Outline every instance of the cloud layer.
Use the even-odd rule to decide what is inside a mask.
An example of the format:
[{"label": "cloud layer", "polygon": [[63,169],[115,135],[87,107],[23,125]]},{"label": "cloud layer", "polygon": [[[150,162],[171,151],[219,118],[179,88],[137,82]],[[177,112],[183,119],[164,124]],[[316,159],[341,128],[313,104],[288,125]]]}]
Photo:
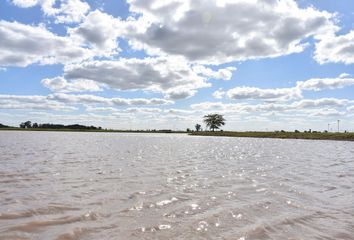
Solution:
[{"label": "cloud layer", "polygon": [[36,63],[43,64],[41,65],[60,63],[64,64],[83,60],[93,56],[91,50],[83,48],[69,38],[56,35],[47,30],[44,26],[33,26],[15,22],[11,22],[0,20],[0,66],[19,66],[24,67]]},{"label": "cloud layer", "polygon": [[302,51],[306,45],[303,40],[312,36],[316,38],[328,32],[332,32],[337,29],[332,20],[334,16],[328,12],[320,11],[310,7],[305,9],[299,8],[294,0],[284,0],[278,1],[272,0],[266,1],[252,0],[224,1],[210,0],[206,1],[198,0],[193,0],[184,1],[176,0],[165,2],[154,0],[141,1],[135,0],[130,0],[131,10],[142,15],[138,23],[140,27],[144,21],[146,26],[146,30],[140,33],[132,31],[128,36],[131,40],[133,47],[146,50],[153,54],[166,54],[183,56],[192,61],[210,64],[211,63],[218,64],[226,62],[281,56]]},{"label": "cloud layer", "polygon": [[153,91],[165,93],[172,98],[183,98],[193,94],[195,89],[211,86],[206,82],[206,78],[197,74],[188,63],[182,61],[178,58],[148,58],[142,59],[132,58],[128,59],[122,58],[115,61],[96,61],[86,62],[81,64],[67,65],[64,70],[64,74],[66,78],[71,80],[80,79],[92,80],[101,83],[103,83],[112,88],[120,90],[140,90]]},{"label": "cloud layer", "polygon": [[56,23],[72,23],[79,22],[83,19],[85,15],[90,9],[89,4],[83,1],[79,0],[12,0],[12,3],[18,7],[27,8],[36,6],[40,6],[43,12],[47,16],[54,17]]}]

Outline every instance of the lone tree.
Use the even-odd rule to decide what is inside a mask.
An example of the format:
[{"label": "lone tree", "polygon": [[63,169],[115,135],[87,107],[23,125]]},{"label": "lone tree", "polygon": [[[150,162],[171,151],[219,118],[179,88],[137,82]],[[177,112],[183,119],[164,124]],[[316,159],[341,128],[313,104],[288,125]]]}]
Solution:
[{"label": "lone tree", "polygon": [[200,124],[196,124],[195,127],[196,131],[199,132],[201,128],[201,125]]},{"label": "lone tree", "polygon": [[31,128],[32,126],[31,121],[27,121],[25,122],[24,122],[20,124],[20,128]]},{"label": "lone tree", "polygon": [[205,125],[213,131],[216,129],[218,129],[223,125],[225,125],[225,120],[223,116],[224,115],[216,114],[209,114],[204,116],[204,120],[203,121],[207,124]]}]

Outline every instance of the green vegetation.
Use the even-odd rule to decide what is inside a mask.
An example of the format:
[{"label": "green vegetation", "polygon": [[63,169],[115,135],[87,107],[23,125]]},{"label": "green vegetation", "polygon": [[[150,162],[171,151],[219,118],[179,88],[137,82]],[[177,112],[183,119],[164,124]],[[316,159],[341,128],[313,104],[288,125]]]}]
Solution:
[{"label": "green vegetation", "polygon": [[224,115],[216,114],[207,114],[209,115],[205,115],[203,120],[205,123],[207,128],[211,129],[213,132],[215,129],[219,129],[222,125],[225,125],[225,120],[223,116]]},{"label": "green vegetation", "polygon": [[212,136],[235,137],[241,137],[264,138],[270,138],[293,139],[301,139],[324,140],[335,140],[354,141],[354,133],[339,133],[317,132],[298,132],[300,131],[292,132],[288,132],[282,131],[278,132],[243,132],[221,131],[214,132],[210,131],[205,132],[193,132],[189,135],[208,136]]},{"label": "green vegetation", "polygon": [[156,129],[148,130],[125,130],[105,129],[73,129],[63,128],[59,129],[51,128],[26,128],[10,127],[8,128],[1,128],[1,130],[7,130],[12,131],[10,130],[19,131],[43,131],[62,132],[99,132],[118,133],[186,133],[186,131],[182,131],[162,130],[154,130]]},{"label": "green vegetation", "polygon": [[201,125],[200,124],[196,124],[195,127],[195,128],[198,133],[201,129]]},{"label": "green vegetation", "polygon": [[8,126],[4,125],[0,123],[0,128],[11,128]]},{"label": "green vegetation", "polygon": [[31,121],[27,121],[20,124],[19,127],[11,127],[0,124],[1,130],[7,130],[12,131],[10,130],[25,131],[51,131],[74,132],[108,132],[115,133],[113,132],[120,133],[187,133],[184,131],[174,131],[170,129],[162,129],[132,130],[121,130],[107,129],[103,129],[100,127],[80,125],[78,124],[67,125],[59,124],[52,124],[48,123],[42,124],[33,123],[33,125]]},{"label": "green vegetation", "polygon": [[33,123],[32,125],[31,121],[27,121],[22,123],[18,126],[23,129],[54,129],[58,130],[62,129],[73,130],[99,130],[103,129],[101,127],[89,126],[82,125],[76,124],[71,125],[55,124],[48,124],[50,123],[41,124]]}]

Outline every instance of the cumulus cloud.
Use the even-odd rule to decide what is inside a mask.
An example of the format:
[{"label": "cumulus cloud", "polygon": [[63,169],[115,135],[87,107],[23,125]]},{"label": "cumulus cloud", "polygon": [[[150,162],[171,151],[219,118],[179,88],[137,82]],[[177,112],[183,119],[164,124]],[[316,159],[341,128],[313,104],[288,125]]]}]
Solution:
[{"label": "cumulus cloud", "polygon": [[67,37],[58,36],[50,32],[43,26],[32,26],[23,24],[16,22],[11,22],[0,20],[0,66],[20,66],[24,67],[30,64],[37,63],[44,64],[67,63],[80,61],[88,58],[92,56],[92,52],[88,49],[83,48]]},{"label": "cumulus cloud", "polygon": [[27,110],[31,109],[44,110],[67,111],[72,111],[77,109],[78,108],[72,106],[68,106],[65,104],[55,101],[49,99],[45,96],[31,95],[27,96],[13,95],[0,95],[0,109],[10,109]]},{"label": "cumulus cloud", "polygon": [[221,99],[225,96],[226,92],[224,91],[221,90],[223,89],[218,89],[220,90],[216,90],[213,94],[213,97],[217,99]]},{"label": "cumulus cloud", "polygon": [[291,104],[291,107],[299,109],[315,108],[320,107],[343,107],[350,103],[350,100],[345,99],[327,98],[323,98],[319,99],[305,99]]},{"label": "cumulus cloud", "polygon": [[339,75],[339,78],[349,78],[353,75],[347,73],[343,73]]},{"label": "cumulus cloud", "polygon": [[182,87],[178,88],[174,88],[166,91],[165,94],[166,98],[176,100],[182,99],[186,99],[191,97],[195,95],[197,91],[193,89],[183,88],[185,87]]},{"label": "cumulus cloud", "polygon": [[39,2],[39,0],[12,0],[12,3],[17,6],[19,7],[26,8],[32,7],[38,4]]},{"label": "cumulus cloud", "polygon": [[354,64],[354,30],[353,30],[347,34],[337,36],[333,33],[325,36],[320,41],[316,43],[315,58],[320,64],[329,63],[335,63]]},{"label": "cumulus cloud", "polygon": [[236,67],[228,67],[223,69],[219,69],[216,71],[213,70],[204,66],[198,65],[200,66],[194,66],[193,69],[196,73],[200,74],[209,78],[225,80],[229,80],[232,78],[233,72],[234,71],[238,70],[237,69]]},{"label": "cumulus cloud", "polygon": [[33,7],[37,5],[40,6],[45,15],[55,18],[55,23],[71,23],[80,22],[84,18],[86,13],[90,10],[89,4],[84,1],[78,0],[12,0],[13,4],[19,7],[26,8]]},{"label": "cumulus cloud", "polygon": [[122,90],[144,90],[162,92],[175,99],[193,95],[196,89],[211,86],[206,82],[206,78],[201,76],[194,72],[189,64],[177,58],[161,58],[152,58],[138,59],[134,58],[128,59],[121,58],[116,61],[93,61],[69,65],[65,66],[64,70],[66,79],[81,79],[92,80],[101,83],[103,83],[112,88]]},{"label": "cumulus cloud", "polygon": [[227,91],[226,95],[231,99],[253,99],[274,100],[274,99],[281,100],[289,100],[302,98],[301,91],[297,88],[284,88],[268,89],[264,89],[252,87],[237,87]]},{"label": "cumulus cloud", "polygon": [[193,110],[211,111],[230,112],[247,113],[266,112],[272,111],[279,112],[288,111],[312,109],[335,108],[342,108],[353,102],[347,99],[325,98],[319,99],[305,99],[298,101],[293,102],[289,104],[281,103],[264,103],[260,104],[238,103],[234,103],[212,102],[204,102],[190,105]]},{"label": "cumulus cloud", "polygon": [[55,93],[47,96],[39,95],[0,95],[0,109],[14,109],[29,110],[33,109],[42,110],[69,111],[77,110],[77,105],[84,105],[93,107],[99,105],[98,107],[111,107],[134,106],[147,106],[164,105],[173,104],[173,101],[164,99],[156,98],[147,99],[145,98],[121,98],[117,97],[113,98],[108,98],[94,95],[86,94],[73,94],[59,93]]},{"label": "cumulus cloud", "polygon": [[314,112],[310,113],[310,116],[324,117],[328,118],[326,117],[333,117],[344,116],[346,113],[342,111],[338,111],[337,109],[320,109],[322,110],[318,110]]},{"label": "cumulus cloud", "polygon": [[338,89],[354,85],[354,78],[351,78],[349,74],[342,74],[336,78],[315,78],[304,81],[298,81],[294,87],[288,88],[275,88],[265,89],[254,87],[247,87],[245,86],[232,88],[227,91],[218,90],[213,93],[214,98],[221,99],[226,95],[228,98],[236,100],[249,99],[254,99],[272,101],[276,100],[280,101],[284,101],[295,100],[303,98],[302,91],[306,90],[311,91],[319,91],[327,89]]},{"label": "cumulus cloud", "polygon": [[70,103],[83,104],[101,104],[113,106],[120,106],[143,105],[162,105],[171,104],[174,102],[169,100],[157,98],[145,99],[147,98],[133,98],[129,99],[123,98],[108,98],[94,95],[86,94],[72,94],[58,93],[48,95],[48,99],[54,100],[60,102]]},{"label": "cumulus cloud", "polygon": [[[317,10],[312,7],[301,9],[294,0],[263,1],[257,0],[242,0],[228,1],[210,0],[206,1],[202,0],[176,0],[168,1],[148,0],[144,1],[134,0],[129,0],[131,12],[137,13],[138,19],[135,30],[133,25],[127,35],[132,46],[137,49],[145,49],[151,54],[164,54],[185,56],[190,61],[208,64],[217,64],[235,61],[281,56],[302,51],[306,45],[306,39],[313,36],[317,38],[328,32],[334,32],[337,28],[333,22],[334,15],[324,11]],[[147,26],[143,31],[141,26]]]},{"label": "cumulus cloud", "polygon": [[302,82],[303,81],[297,82],[297,87],[303,90],[322,91],[320,90],[329,89],[338,89],[353,85],[354,85],[354,78],[342,78],[345,76],[341,75],[343,77],[339,78],[321,78],[323,79],[316,78],[312,79]]},{"label": "cumulus cloud", "polygon": [[120,20],[98,10],[90,12],[85,19],[79,26],[75,28],[69,29],[70,36],[85,44],[87,44],[94,49],[95,49],[98,55],[103,55],[107,56],[117,52],[117,38],[122,34],[123,28],[124,23]]},{"label": "cumulus cloud", "polygon": [[70,81],[68,81],[62,77],[56,77],[50,79],[48,78],[41,81],[42,85],[50,89],[51,91],[56,92],[88,92],[103,91],[102,86],[95,82],[91,80],[85,80],[81,79]]}]

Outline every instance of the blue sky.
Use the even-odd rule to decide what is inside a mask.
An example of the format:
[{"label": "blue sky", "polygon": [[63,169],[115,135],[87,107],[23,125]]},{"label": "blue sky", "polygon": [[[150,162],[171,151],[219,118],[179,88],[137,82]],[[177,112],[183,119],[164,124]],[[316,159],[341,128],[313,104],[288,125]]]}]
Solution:
[{"label": "blue sky", "polygon": [[256,0],[159,1],[155,0],[104,1],[61,0],[8,0],[0,2],[0,123],[17,126],[21,121],[92,124],[108,128],[124,129],[169,128],[178,129],[193,128],[196,123],[202,123],[202,116],[213,112],[223,114],[227,121],[226,130],[302,130],[307,129],[326,130],[329,122],[334,127],[337,119],[341,119],[341,130],[354,131],[354,4],[349,0],[332,1]]}]

